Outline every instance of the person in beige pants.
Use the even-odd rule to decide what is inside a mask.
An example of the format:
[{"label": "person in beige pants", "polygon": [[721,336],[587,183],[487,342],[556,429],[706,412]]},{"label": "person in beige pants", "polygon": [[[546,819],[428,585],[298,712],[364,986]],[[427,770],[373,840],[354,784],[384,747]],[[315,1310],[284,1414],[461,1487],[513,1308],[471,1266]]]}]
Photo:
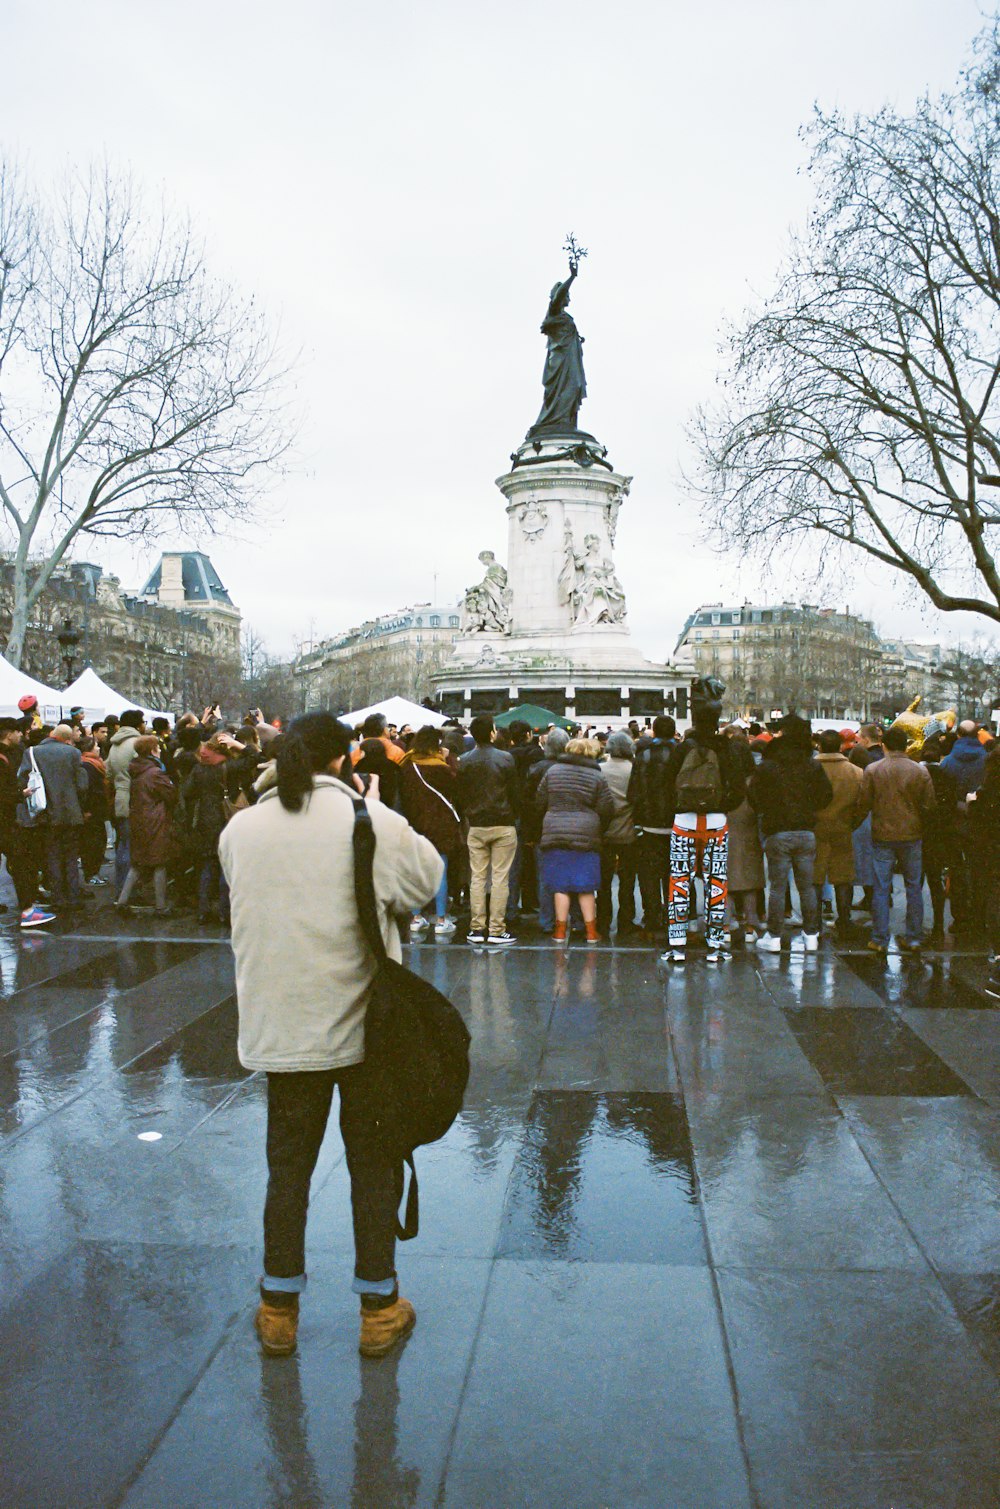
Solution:
[{"label": "person in beige pants", "polygon": [[[519,815],[519,789],[515,761],[508,752],[494,749],[495,727],[491,716],[474,717],[469,729],[477,746],[459,760],[459,806],[468,824],[468,847],[470,863],[470,926],[468,942],[508,945],[516,941],[505,925],[511,868],[517,851],[517,819]],[[489,916],[487,912],[487,873],[492,870]]]}]

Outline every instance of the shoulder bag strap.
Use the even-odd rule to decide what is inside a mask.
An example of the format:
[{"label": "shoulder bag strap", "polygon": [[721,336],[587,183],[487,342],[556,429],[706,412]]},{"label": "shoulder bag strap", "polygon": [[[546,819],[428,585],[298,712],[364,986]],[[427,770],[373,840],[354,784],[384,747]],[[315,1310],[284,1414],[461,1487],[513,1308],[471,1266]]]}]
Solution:
[{"label": "shoulder bag strap", "polygon": [[379,921],[373,871],[376,838],[368,809],[362,797],[352,797],[354,808],[353,848],[355,894],[361,926],[379,967],[386,961],[387,955]]}]

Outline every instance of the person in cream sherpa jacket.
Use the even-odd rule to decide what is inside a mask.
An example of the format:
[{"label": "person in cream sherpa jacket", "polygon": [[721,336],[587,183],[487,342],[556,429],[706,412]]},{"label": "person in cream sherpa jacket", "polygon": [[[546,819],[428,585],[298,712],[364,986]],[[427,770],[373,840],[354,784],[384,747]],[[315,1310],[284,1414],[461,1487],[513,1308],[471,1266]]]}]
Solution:
[{"label": "person in cream sherpa jacket", "polygon": [[[256,1326],[265,1354],[288,1355],[296,1346],[299,1293],[305,1288],[305,1233],[310,1181],[324,1135],[335,1085],[340,1091],[340,1121],[350,1175],[356,1251],[354,1290],[361,1295],[361,1352],[381,1356],[413,1327],[414,1308],[398,1296],[394,1258],[396,1217],[402,1190],[402,1169],[389,1163],[381,1148],[372,1089],[364,1068],[364,1017],[376,965],[362,932],[354,891],[353,833],[355,798],[339,776],[352,783],[349,730],[327,713],[312,713],[293,722],[277,760],[277,782],[253,807],[235,814],[222,833],[218,850],[230,890],[239,1020],[238,1054],[244,1067],[268,1072],[268,1188],[264,1218],[264,1270]],[[402,956],[395,914],[408,916],[428,903],[439,888],[444,865],[433,844],[413,831],[402,817],[368,797],[375,838],[374,881],[386,951],[398,961]]]}]

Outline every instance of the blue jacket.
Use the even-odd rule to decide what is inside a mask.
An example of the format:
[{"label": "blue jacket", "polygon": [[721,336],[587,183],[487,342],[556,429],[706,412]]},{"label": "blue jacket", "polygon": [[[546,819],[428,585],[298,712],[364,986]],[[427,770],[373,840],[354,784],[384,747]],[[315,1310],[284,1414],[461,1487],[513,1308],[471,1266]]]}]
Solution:
[{"label": "blue jacket", "polygon": [[949,772],[955,779],[959,801],[965,801],[971,791],[978,790],[983,778],[987,757],[987,753],[975,735],[966,735],[958,738],[950,753],[940,762],[941,768]]}]

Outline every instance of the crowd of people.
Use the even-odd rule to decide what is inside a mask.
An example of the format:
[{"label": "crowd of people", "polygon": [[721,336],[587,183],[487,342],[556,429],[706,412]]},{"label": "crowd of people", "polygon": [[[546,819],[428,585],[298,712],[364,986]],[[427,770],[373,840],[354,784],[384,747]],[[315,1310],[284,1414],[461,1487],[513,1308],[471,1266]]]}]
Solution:
[{"label": "crowd of people", "polygon": [[[901,952],[923,947],[924,886],[932,908],[931,943],[982,936],[1000,953],[1000,754],[990,732],[972,723],[931,727],[918,747],[902,726],[814,730],[793,713],[770,725],[718,724],[719,707],[709,684],[692,696],[693,726],[682,738],[669,715],[623,730],[535,731],[524,721],[501,728],[487,715],[469,724],[397,728],[375,713],[352,733],[351,765],[363,786],[432,843],[444,866],[433,904],[411,914],[410,933],[450,938],[461,923],[470,944],[500,949],[539,932],[561,943],[577,925],[588,944],[611,938],[666,945],[662,957],[673,965],[686,960],[700,883],[707,960],[718,963],[734,948],[815,950],[825,929],[843,941],[864,939],[874,952],[887,952],[893,876],[901,871],[908,903]],[[282,732],[256,709],[237,724],[224,721],[218,707],[147,725],[138,709],[87,724],[81,708],[56,727],[45,726],[27,697],[22,717],[0,719],[0,841],[17,894],[22,929],[42,928],[113,880],[104,874],[107,840],[113,835],[114,904],[122,912],[145,902],[158,916],[188,908],[203,922],[229,922],[228,888],[219,861],[219,838],[233,813],[254,804],[273,782]]]},{"label": "crowd of people", "polygon": [[[114,905],[121,913],[148,902],[159,917],[190,908],[201,922],[229,923],[229,901],[218,853],[220,835],[233,813],[251,804],[274,778],[273,763],[282,731],[255,709],[239,724],[225,722],[218,707],[180,716],[172,727],[167,717],[154,717],[148,729],[143,711],[131,709],[87,723],[84,708],[72,708],[67,721],[54,726],[43,724],[34,697],[26,696],[19,705],[21,717],[0,717],[0,845],[16,892],[22,930],[42,928],[92,902],[99,888],[114,886]],[[111,841],[114,866],[105,865]]]},{"label": "crowd of people", "polygon": [[[897,945],[904,954],[954,938],[984,938],[1000,954],[1000,753],[990,731],[968,721],[953,727],[932,724],[916,746],[905,726],[813,730],[808,720],[790,714],[770,725],[734,723],[718,727],[718,704],[710,690],[693,698],[694,726],[681,738],[671,716],[656,717],[649,726],[571,734],[558,726],[536,735],[526,722],[500,728],[486,715],[463,727],[396,729],[375,714],[358,734],[357,771],[378,780],[382,796],[433,842],[446,865],[432,915],[414,914],[411,931],[449,937],[466,913],[468,942],[501,948],[539,931],[560,943],[577,923],[590,944],[611,938],[667,945],[662,958],[673,965],[686,961],[700,880],[707,960],[718,963],[735,948],[815,952],[825,931],[883,955],[889,950],[893,876],[901,872],[906,895],[906,923]],[[929,938],[924,935],[924,882],[933,912]]]}]

